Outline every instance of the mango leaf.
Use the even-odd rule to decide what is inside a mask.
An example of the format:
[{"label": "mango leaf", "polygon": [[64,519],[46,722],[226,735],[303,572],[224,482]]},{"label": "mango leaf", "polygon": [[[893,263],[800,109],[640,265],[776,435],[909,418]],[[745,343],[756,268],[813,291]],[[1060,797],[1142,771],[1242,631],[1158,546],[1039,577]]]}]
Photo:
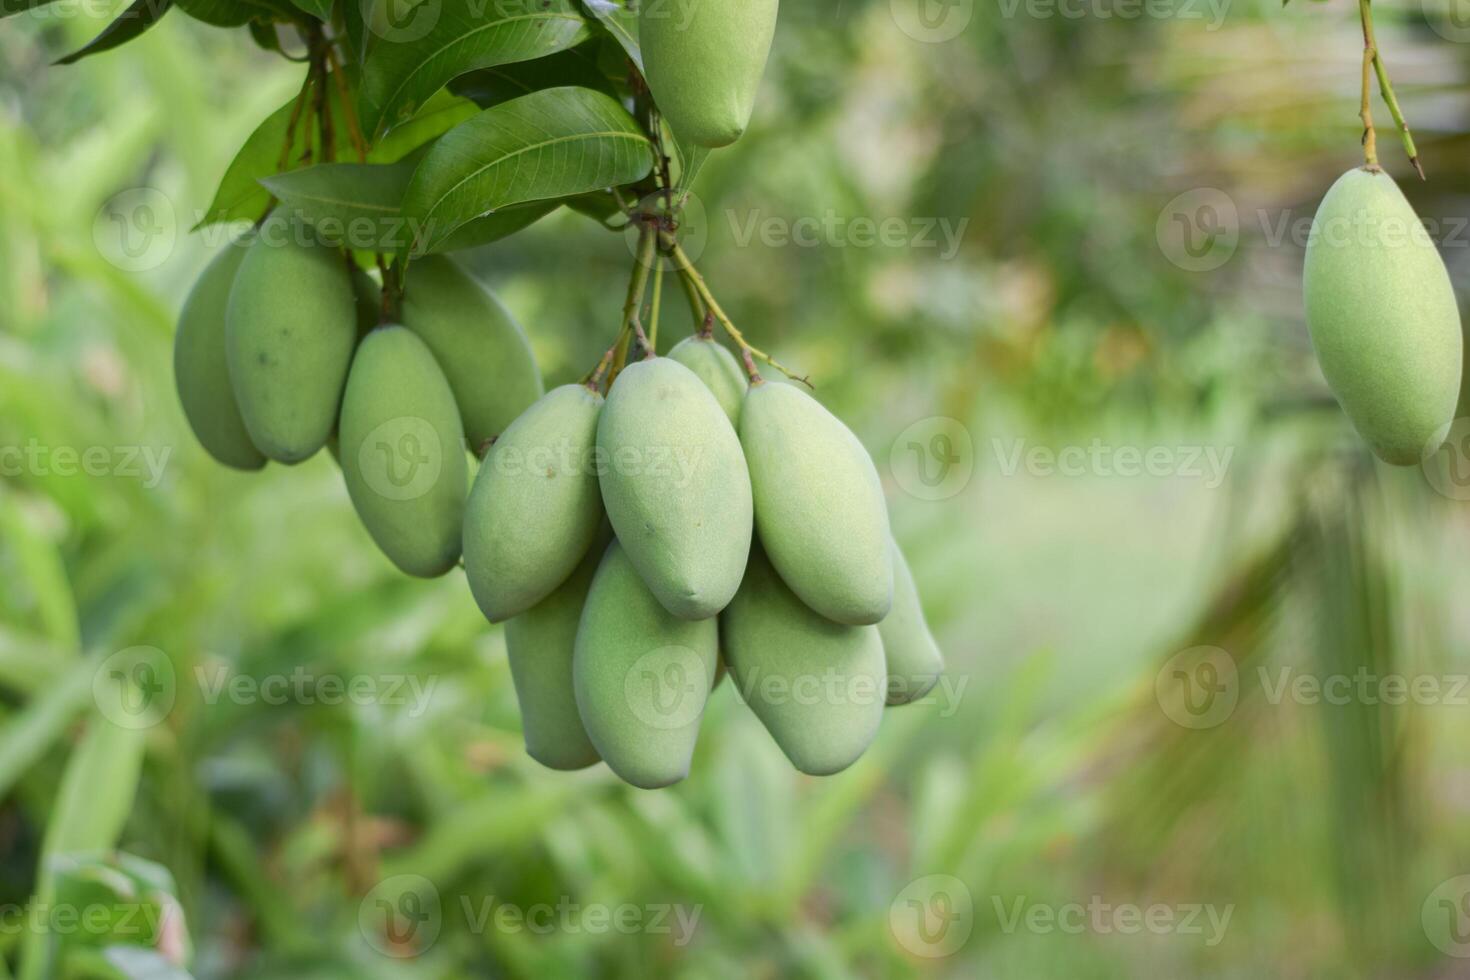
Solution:
[{"label": "mango leaf", "polygon": [[6,17],[50,3],[55,0],[0,0],[0,18]]},{"label": "mango leaf", "polygon": [[326,242],[359,250],[396,251],[410,245],[400,214],[400,206],[416,165],[413,159],[395,164],[326,163],[261,179],[261,183],[281,202],[281,206],[313,226]]},{"label": "mango leaf", "polygon": [[[536,4],[487,4],[485,0],[438,0],[419,6],[401,28],[373,27],[377,35],[365,57],[358,111],[365,131],[372,137],[410,118],[429,97],[457,76],[471,70],[534,59],[572,47],[589,38],[591,29],[572,0],[549,0]],[[424,23],[431,23],[421,35]]]},{"label": "mango leaf", "polygon": [[137,38],[153,26],[171,8],[173,0],[137,0],[88,43],[76,51],[57,60],[54,64],[59,65],[72,64],[84,57],[110,50]]},{"label": "mango leaf", "polygon": [[191,17],[213,26],[224,27],[238,27],[250,22],[265,23],[275,19],[300,19],[296,8],[290,0],[174,0],[175,6]]},{"label": "mango leaf", "polygon": [[[271,195],[258,181],[281,172],[280,157],[294,103],[294,97],[265,119],[248,139],[227,169],[209,209],[195,226],[195,230],[220,222],[258,219],[268,205]],[[440,92],[430,100],[418,116],[382,140],[369,154],[370,163],[395,163],[477,112],[473,102]],[[301,159],[309,141],[314,155],[320,155],[319,131],[304,133],[305,126],[299,123],[286,166],[291,169]],[[351,146],[336,98],[329,100],[334,122],[335,155],[344,160],[351,154]]]},{"label": "mango leaf", "polygon": [[478,247],[510,236],[524,229],[561,206],[561,200],[539,201],[510,206],[472,220],[461,226],[433,249],[432,253],[443,253]]},{"label": "mango leaf", "polygon": [[595,44],[585,44],[573,49],[529,61],[476,70],[461,76],[450,83],[449,90],[472,101],[481,108],[488,108],[538,90],[571,85],[603,91],[610,95],[616,95],[613,85],[598,65]]},{"label": "mango leaf", "polygon": [[[292,0],[295,6],[312,17],[325,22],[331,22],[334,0]],[[356,0],[349,0],[349,2],[356,2]]]},{"label": "mango leaf", "polygon": [[606,31],[614,38],[637,67],[640,73],[644,71],[638,34],[638,14],[615,0],[582,0],[582,4],[597,20]]},{"label": "mango leaf", "polygon": [[484,111],[448,132],[429,150],[414,175],[404,199],[403,214],[422,236],[415,249],[420,253],[435,249],[461,226],[486,213],[529,201],[554,199],[639,180],[650,172],[653,162],[651,143],[625,109],[608,95],[582,88],[564,87],[535,92]]}]

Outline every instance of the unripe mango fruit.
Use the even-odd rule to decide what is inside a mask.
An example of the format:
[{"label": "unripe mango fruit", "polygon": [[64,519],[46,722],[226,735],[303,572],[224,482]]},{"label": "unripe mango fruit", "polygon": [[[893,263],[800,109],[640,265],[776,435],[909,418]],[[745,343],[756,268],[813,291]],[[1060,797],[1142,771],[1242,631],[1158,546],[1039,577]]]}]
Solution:
[{"label": "unripe mango fruit", "polygon": [[544,388],[527,335],[495,297],[452,259],[442,256],[426,256],[413,261],[408,270],[401,311],[404,325],[423,339],[441,365],[455,395],[471,449],[477,450],[496,436],[543,394]]},{"label": "unripe mango fruit", "polygon": [[464,528],[464,559],[469,586],[482,611],[491,622],[505,621],[540,603],[569,576],[590,547],[604,515],[593,454],[603,396],[581,384],[569,384],[550,391],[516,419],[494,443],[478,472],[467,503]]},{"label": "unripe mango fruit", "polygon": [[650,789],[670,785],[687,776],[717,662],[718,630],[715,620],[687,621],[672,616],[646,586],[621,545],[614,540],[603,555],[584,606],[576,639],[573,670],[575,696],[583,725],[597,751],[619,777],[635,786]]},{"label": "unripe mango fruit", "polygon": [[754,494],[756,532],[773,566],[796,595],[815,611],[838,624],[875,625],[888,614],[894,593],[888,517],[880,481],[868,452],[846,426],[810,396],[793,385],[763,382],[753,385],[743,406],[739,428]]},{"label": "unripe mango fruit", "polygon": [[357,335],[356,302],[346,261],[338,249],[303,242],[301,230],[288,220],[272,216],[259,230],[240,265],[231,289],[226,320],[226,351],[230,377],[250,439],[268,458],[287,463],[301,462],[324,446],[337,420],[338,410]]},{"label": "unripe mango fruit", "polygon": [[893,608],[878,626],[885,656],[887,679],[887,703],[894,706],[911,703],[927,694],[936,684],[943,669],[942,655],[925,619],[918,591],[909,566],[896,542],[891,540],[891,552],[895,577]]},{"label": "unripe mango fruit", "polygon": [[711,149],[727,145],[739,138],[749,121],[774,36],[779,0],[696,0],[686,3],[669,0],[649,0],[640,5],[639,38],[647,82],[658,107],[678,137]]},{"label": "unripe mango fruit", "polygon": [[174,347],[174,372],[179,398],[191,428],[206,451],[221,464],[242,470],[258,470],[264,466],[267,458],[251,442],[230,382],[226,351],[226,309],[233,281],[246,252],[245,243],[232,243],[212,259],[187,296],[179,318]]},{"label": "unripe mango fruit", "polygon": [[843,770],[856,761],[876,737],[885,704],[884,650],[876,626],[845,626],[822,617],[801,601],[780,578],[760,547],[755,547],[739,594],[719,618],[722,649],[737,689],[796,768],[811,775],[827,775]]},{"label": "unripe mango fruit", "polygon": [[606,512],[628,558],[663,607],[682,620],[708,619],[725,607],[739,587],[752,537],[751,483],[739,440],[716,399],[693,372],[666,357],[634,363],[617,375],[598,424],[597,443],[605,469],[599,481]]},{"label": "unripe mango fruit", "polygon": [[461,532],[469,473],[457,407],[445,376],[426,345],[415,334],[398,325],[375,329],[358,348],[344,394],[340,427],[340,461],[348,491],[360,519],[382,551],[406,574],[432,578],[449,570],[461,557]]},{"label": "unripe mango fruit", "polygon": [[1306,252],[1303,284],[1310,335],[1326,380],[1359,433],[1381,459],[1399,465],[1416,464],[1443,441],[1439,430],[1453,420],[1459,391],[1463,344],[1458,308],[1445,265],[1412,208],[1392,178],[1382,172],[1356,168],[1338,178],[1317,210]]},{"label": "unripe mango fruit", "polygon": [[737,426],[742,403],[749,386],[747,376],[731,353],[712,338],[695,334],[678,343],[666,355],[688,368],[709,388],[733,426]]},{"label": "unripe mango fruit", "polygon": [[527,752],[533,759],[554,770],[576,770],[595,764],[601,759],[581,723],[574,692],[573,659],[579,623],[591,583],[604,551],[591,548],[569,578],[536,605],[506,622],[505,631],[508,659],[520,709]]}]

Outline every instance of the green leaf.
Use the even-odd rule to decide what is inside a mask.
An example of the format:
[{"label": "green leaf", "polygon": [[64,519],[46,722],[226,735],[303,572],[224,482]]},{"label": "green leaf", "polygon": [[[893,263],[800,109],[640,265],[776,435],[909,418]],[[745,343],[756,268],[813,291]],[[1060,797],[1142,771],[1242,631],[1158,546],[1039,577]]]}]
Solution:
[{"label": "green leaf", "polygon": [[536,92],[484,111],[444,135],[429,151],[415,173],[404,200],[403,212],[421,234],[417,252],[433,251],[461,226],[488,212],[529,201],[555,199],[639,180],[650,172],[653,162],[650,142],[623,106],[607,95],[582,88],[566,87]]},{"label": "green leaf", "polygon": [[[331,22],[334,0],[292,0],[295,6],[309,15],[324,22]],[[349,2],[356,2],[356,0],[349,0]]]},{"label": "green leaf", "polygon": [[535,91],[570,85],[593,89],[615,95],[614,86],[598,65],[595,44],[585,44],[573,49],[530,61],[477,70],[461,76],[450,83],[450,91],[469,99],[482,108],[488,108]]},{"label": "green leaf", "polygon": [[159,21],[171,8],[173,0],[137,0],[89,43],[80,49],[54,62],[57,66],[71,64],[84,57],[110,50],[137,38]]},{"label": "green leaf", "polygon": [[291,0],[174,0],[175,5],[187,15],[209,25],[228,28],[243,26],[248,23],[267,25],[273,20],[300,20],[297,11]]},{"label": "green leaf", "polygon": [[506,207],[470,221],[463,225],[431,250],[435,253],[450,252],[477,247],[508,237],[524,229],[561,206],[562,201],[539,201]]},{"label": "green leaf", "polygon": [[638,16],[636,12],[613,0],[582,0],[583,5],[618,43],[636,66],[641,74],[644,70],[638,34]]},{"label": "green leaf", "polygon": [[411,244],[400,216],[400,205],[415,169],[414,161],[386,165],[341,163],[322,164],[261,179],[261,183],[280,200],[282,207],[313,226],[323,238],[331,244],[372,251],[398,251]]},{"label": "green leaf", "polygon": [[401,27],[372,26],[377,35],[366,55],[358,111],[366,133],[373,136],[409,119],[432,94],[457,76],[471,70],[534,59],[575,46],[590,37],[590,28],[572,0],[549,0],[536,4],[486,5],[483,0],[439,0],[419,7]]},{"label": "green leaf", "polygon": [[408,122],[396,128],[380,140],[369,153],[369,162],[380,163],[397,162],[478,113],[479,109],[473,101],[442,90],[429,99],[421,111]]}]

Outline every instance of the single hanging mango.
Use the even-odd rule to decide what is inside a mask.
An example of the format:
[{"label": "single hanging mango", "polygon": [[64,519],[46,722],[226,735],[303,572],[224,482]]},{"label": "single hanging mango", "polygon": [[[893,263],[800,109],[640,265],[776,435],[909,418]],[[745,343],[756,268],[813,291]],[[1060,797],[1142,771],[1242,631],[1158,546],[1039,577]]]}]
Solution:
[{"label": "single hanging mango", "polygon": [[1307,247],[1303,282],[1308,323],[1314,348],[1329,386],[1365,441],[1382,460],[1399,465],[1415,465],[1442,442],[1445,428],[1454,418],[1460,383],[1463,347],[1459,312],[1447,270],[1432,240],[1393,179],[1381,171],[1359,168],[1347,172],[1332,185],[1316,213]]}]

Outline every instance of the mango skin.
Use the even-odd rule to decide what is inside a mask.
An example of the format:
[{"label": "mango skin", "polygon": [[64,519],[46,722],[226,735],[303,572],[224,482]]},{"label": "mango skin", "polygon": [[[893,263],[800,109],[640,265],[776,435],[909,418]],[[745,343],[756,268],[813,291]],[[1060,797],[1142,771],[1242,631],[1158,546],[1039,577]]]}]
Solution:
[{"label": "mango skin", "polygon": [[597,751],[619,777],[638,788],[652,789],[674,784],[687,776],[698,735],[698,728],[717,667],[718,629],[715,620],[685,621],[670,615],[643,582],[624,548],[614,540],[601,559],[582,612],[575,644],[573,671],[575,697],[583,725]]},{"label": "mango skin", "polygon": [[357,335],[356,301],[344,255],[338,249],[301,243],[301,231],[282,219],[269,218],[247,250],[231,289],[226,316],[226,348],[229,374],[250,439],[268,458],[289,464],[305,460],[325,445],[335,423]]},{"label": "mango skin", "polygon": [[751,483],[738,438],[714,396],[691,371],[669,358],[655,358],[628,366],[614,382],[598,424],[597,445],[605,467],[599,480],[606,512],[629,559],[663,607],[682,620],[710,619],[728,604],[740,585],[752,537]]},{"label": "mango skin", "polygon": [[740,431],[754,494],[756,531],[769,559],[787,585],[813,610],[835,622],[850,625],[878,624],[891,609],[894,579],[889,524],[880,480],[868,452],[846,426],[810,396],[793,385],[764,382],[752,386],[741,412]]},{"label": "mango skin", "polygon": [[174,345],[174,372],[179,398],[189,424],[203,448],[221,464],[244,471],[260,470],[267,460],[251,441],[230,381],[226,352],[226,311],[231,287],[246,253],[245,243],[231,243],[210,261],[190,291],[181,310]]},{"label": "mango skin", "polygon": [[521,712],[524,737],[528,754],[541,764],[555,770],[577,770],[593,765],[601,758],[582,725],[574,693],[573,662],[577,632],[585,600],[604,551],[595,549],[588,552],[569,578],[536,605],[506,622],[505,630],[509,664]]},{"label": "mango skin", "polygon": [[458,411],[449,385],[428,347],[413,332],[392,324],[373,331],[360,345],[347,382],[339,431],[341,467],[352,502],[364,526],[386,556],[406,574],[433,578],[448,571],[459,561],[468,469]]},{"label": "mango skin", "polygon": [[1463,345],[1459,312],[1446,267],[1396,183],[1386,173],[1355,169],[1338,178],[1318,208],[1306,252],[1303,284],[1310,335],[1326,380],[1349,418],[1377,456],[1395,465],[1415,465],[1444,441],[1440,430],[1454,419],[1462,367]]},{"label": "mango skin", "polygon": [[457,401],[471,449],[477,450],[502,432],[545,391],[527,336],[510,314],[488,290],[451,259],[443,256],[425,256],[410,263],[401,308],[402,322],[428,345],[446,374]]},{"label": "mango skin", "polygon": [[878,626],[885,656],[887,676],[887,702],[891,707],[907,704],[920,699],[933,688],[943,670],[943,658],[925,618],[917,588],[908,564],[895,540],[891,542],[891,552],[895,575],[894,600],[890,613]]},{"label": "mango skin", "polygon": [[747,376],[729,350],[709,337],[694,335],[678,343],[666,355],[688,368],[709,388],[734,427],[738,425],[741,407],[749,386]]},{"label": "mango skin", "polygon": [[578,383],[556,388],[541,398],[507,428],[492,446],[478,472],[467,503],[463,535],[465,568],[471,591],[487,619],[496,623],[517,616],[539,603],[569,577],[591,545],[604,515],[593,455],[598,421],[604,400],[600,394]]},{"label": "mango skin", "polygon": [[731,144],[742,135],[750,119],[775,32],[779,0],[697,0],[689,3],[652,0],[640,4],[639,39],[644,62],[644,73],[657,106],[678,136],[701,146],[716,148]]},{"label": "mango skin", "polygon": [[885,704],[885,670],[883,646],[876,626],[851,626],[835,623],[814,612],[785,585],[759,546],[753,550],[745,579],[734,601],[720,617],[722,649],[739,695],[747,702],[795,767],[809,775],[829,775],[843,770],[857,760],[876,737]]}]

